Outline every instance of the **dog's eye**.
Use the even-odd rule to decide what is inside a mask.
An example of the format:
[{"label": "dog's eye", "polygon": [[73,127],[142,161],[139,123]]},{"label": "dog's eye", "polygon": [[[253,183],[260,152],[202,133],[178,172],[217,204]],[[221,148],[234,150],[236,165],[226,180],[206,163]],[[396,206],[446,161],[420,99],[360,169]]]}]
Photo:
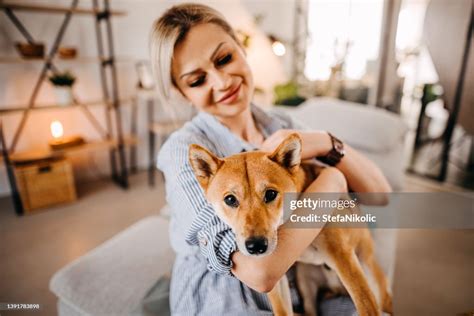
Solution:
[{"label": "dog's eye", "polygon": [[229,194],[231,195],[227,195],[224,199],[224,201],[228,206],[233,207],[235,208],[239,206],[239,204],[237,198],[233,195]]},{"label": "dog's eye", "polygon": [[265,192],[264,201],[266,203],[268,203],[272,201],[277,197],[278,193],[277,191],[270,189]]}]

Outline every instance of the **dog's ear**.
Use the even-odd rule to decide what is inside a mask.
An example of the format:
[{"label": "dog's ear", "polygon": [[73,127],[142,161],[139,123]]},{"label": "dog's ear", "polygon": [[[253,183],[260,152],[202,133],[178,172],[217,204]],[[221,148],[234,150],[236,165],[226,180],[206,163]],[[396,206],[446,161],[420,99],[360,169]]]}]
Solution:
[{"label": "dog's ear", "polygon": [[273,153],[269,155],[269,158],[282,166],[287,169],[292,173],[295,172],[301,161],[301,155],[302,143],[300,138],[297,133],[293,133],[286,137],[283,141]]},{"label": "dog's ear", "polygon": [[194,171],[196,177],[199,182],[204,190],[206,190],[208,186],[210,180],[216,173],[218,169],[221,165],[223,163],[222,160],[215,156],[208,150],[196,144],[191,144],[189,148],[189,160],[192,167]]}]

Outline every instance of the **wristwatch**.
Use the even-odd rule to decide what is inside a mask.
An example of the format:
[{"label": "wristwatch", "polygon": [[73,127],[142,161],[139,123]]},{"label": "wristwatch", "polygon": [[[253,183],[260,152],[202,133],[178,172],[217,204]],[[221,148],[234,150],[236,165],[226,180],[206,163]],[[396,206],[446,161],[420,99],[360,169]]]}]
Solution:
[{"label": "wristwatch", "polygon": [[339,163],[342,158],[344,157],[345,153],[344,146],[343,142],[328,132],[328,134],[330,137],[332,145],[332,149],[325,156],[319,157],[318,158],[318,159],[327,164],[331,166],[334,166]]}]

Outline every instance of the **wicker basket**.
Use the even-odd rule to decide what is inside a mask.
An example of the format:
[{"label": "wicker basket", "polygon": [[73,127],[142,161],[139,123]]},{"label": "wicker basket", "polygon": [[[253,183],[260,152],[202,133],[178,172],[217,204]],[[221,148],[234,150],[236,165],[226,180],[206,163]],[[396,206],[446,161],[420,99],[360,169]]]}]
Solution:
[{"label": "wicker basket", "polygon": [[76,192],[72,167],[69,161],[65,158],[57,160],[49,160],[31,163],[23,165],[16,165],[15,172],[19,190],[25,213],[31,213],[33,210],[63,203],[71,202],[76,200]]}]

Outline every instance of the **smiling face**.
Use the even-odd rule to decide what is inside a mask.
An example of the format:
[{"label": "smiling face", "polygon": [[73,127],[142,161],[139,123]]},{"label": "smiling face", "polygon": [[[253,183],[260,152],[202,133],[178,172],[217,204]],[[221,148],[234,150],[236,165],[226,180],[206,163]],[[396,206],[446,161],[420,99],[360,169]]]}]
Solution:
[{"label": "smiling face", "polygon": [[197,145],[191,145],[189,155],[194,172],[206,195],[207,200],[211,203],[219,217],[230,226],[235,234],[239,250],[246,255],[263,255],[272,253],[277,246],[277,229],[283,222],[283,196],[285,192],[296,192],[296,179],[300,161],[301,143],[299,137],[294,134],[284,141],[274,153],[254,152],[243,153],[220,159],[205,149]]},{"label": "smiling face", "polygon": [[175,47],[172,65],[172,75],[175,86],[190,102],[200,110],[222,118],[234,117],[249,108],[250,103],[254,88],[253,78],[242,48],[220,26],[210,23],[193,26],[186,35],[185,39]]}]

